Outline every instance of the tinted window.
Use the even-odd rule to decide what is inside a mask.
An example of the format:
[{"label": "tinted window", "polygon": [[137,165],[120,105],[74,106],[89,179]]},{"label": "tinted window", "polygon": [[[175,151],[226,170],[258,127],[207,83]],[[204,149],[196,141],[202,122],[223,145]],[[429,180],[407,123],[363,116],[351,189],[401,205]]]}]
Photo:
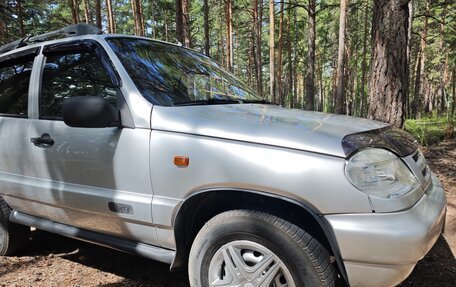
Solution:
[{"label": "tinted window", "polygon": [[14,60],[14,64],[0,65],[0,114],[13,115],[27,117],[28,101],[28,92],[32,67],[33,63],[33,59]]},{"label": "tinted window", "polygon": [[148,40],[131,38],[109,38],[108,42],[122,63],[137,87],[144,97],[154,104],[169,106],[177,104],[201,100],[260,100],[259,96],[234,76],[222,68],[210,58],[188,49],[172,45]]},{"label": "tinted window", "polygon": [[40,103],[40,114],[41,118],[61,118],[62,114],[62,105],[65,98],[77,96],[98,96],[103,97],[107,100],[114,106],[116,106],[116,87],[112,83],[109,77],[97,56],[93,53],[73,53],[71,54],[61,54],[48,56],[44,70],[41,96]]}]

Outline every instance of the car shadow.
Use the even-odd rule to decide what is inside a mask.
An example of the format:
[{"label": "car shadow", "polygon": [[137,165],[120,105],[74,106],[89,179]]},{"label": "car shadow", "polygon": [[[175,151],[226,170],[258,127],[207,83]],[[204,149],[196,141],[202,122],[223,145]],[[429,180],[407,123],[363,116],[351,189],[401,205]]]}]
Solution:
[{"label": "car shadow", "polygon": [[415,267],[412,273],[399,287],[429,287],[427,286],[451,287],[456,286],[456,261],[455,256],[452,252],[444,236],[440,236],[440,237],[434,246],[430,251]]},{"label": "car shadow", "polygon": [[[187,274],[187,270],[183,270],[172,272],[169,271],[169,265],[133,255],[77,240],[65,237],[39,230],[32,231],[31,241],[28,247],[21,252],[18,256],[30,256],[35,258],[41,256],[53,257],[54,256],[105,272],[114,274],[124,279],[118,282],[100,285],[109,287],[120,286],[182,287],[189,286]],[[8,272],[14,272],[14,270],[8,270]]]},{"label": "car shadow", "polygon": [[[41,256],[58,256],[66,260],[122,277],[122,280],[114,283],[104,284],[97,286],[104,287],[137,286],[166,287],[185,287],[189,286],[186,269],[174,272],[169,272],[169,265],[110,249],[49,233],[44,231],[37,230],[32,232],[31,245],[21,254],[34,257]],[[441,236],[426,257],[419,262],[412,273],[399,287],[421,287],[428,286],[451,287],[456,286],[456,260],[444,236]],[[8,270],[9,273],[15,270]]]}]

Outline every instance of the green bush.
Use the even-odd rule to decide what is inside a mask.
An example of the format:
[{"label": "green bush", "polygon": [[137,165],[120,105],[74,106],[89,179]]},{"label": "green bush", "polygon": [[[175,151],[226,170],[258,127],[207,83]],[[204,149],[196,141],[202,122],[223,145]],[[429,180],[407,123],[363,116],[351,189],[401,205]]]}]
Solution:
[{"label": "green bush", "polygon": [[[417,120],[410,119],[405,121],[405,130],[412,134],[420,143],[421,145],[428,146],[437,143],[441,141],[445,138],[446,129],[448,128],[448,119],[445,117],[432,117],[430,118],[424,118]],[[455,120],[452,121],[455,122]]]}]

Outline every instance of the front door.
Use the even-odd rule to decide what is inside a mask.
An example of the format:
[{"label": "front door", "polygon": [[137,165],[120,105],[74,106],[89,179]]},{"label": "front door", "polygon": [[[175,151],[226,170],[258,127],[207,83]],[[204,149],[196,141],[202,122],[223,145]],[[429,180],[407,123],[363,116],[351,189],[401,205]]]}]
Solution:
[{"label": "front door", "polygon": [[[103,49],[92,43],[75,45],[64,44],[61,49],[54,45],[49,53],[44,47],[45,61],[39,103],[39,119],[32,121],[30,133],[37,176],[37,193],[38,199],[46,210],[48,218],[54,221],[79,227],[83,229],[105,233],[120,237],[144,241],[151,244],[156,243],[156,237],[152,222],[151,210],[152,192],[149,175],[148,150],[150,130],[129,128],[75,128],[67,126],[62,119],[62,106],[64,99],[75,96],[98,96],[103,97],[116,108],[121,96],[119,88],[112,80],[105,66],[107,62],[100,58],[101,53],[96,49]],[[68,47],[83,47],[78,49]]]}]

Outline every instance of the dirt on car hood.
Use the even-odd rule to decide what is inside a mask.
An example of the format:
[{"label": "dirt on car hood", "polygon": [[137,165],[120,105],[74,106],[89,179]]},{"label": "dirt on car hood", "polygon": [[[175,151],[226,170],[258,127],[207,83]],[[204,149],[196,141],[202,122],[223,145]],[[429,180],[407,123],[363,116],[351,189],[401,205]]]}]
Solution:
[{"label": "dirt on car hood", "polygon": [[348,135],[387,127],[388,124],[360,118],[331,114],[305,111],[294,109],[288,109],[273,105],[245,104],[230,104],[228,105],[203,105],[179,107],[164,107],[154,106],[151,119],[152,129],[226,139],[295,149],[342,157],[346,156],[341,143],[343,138]]}]

